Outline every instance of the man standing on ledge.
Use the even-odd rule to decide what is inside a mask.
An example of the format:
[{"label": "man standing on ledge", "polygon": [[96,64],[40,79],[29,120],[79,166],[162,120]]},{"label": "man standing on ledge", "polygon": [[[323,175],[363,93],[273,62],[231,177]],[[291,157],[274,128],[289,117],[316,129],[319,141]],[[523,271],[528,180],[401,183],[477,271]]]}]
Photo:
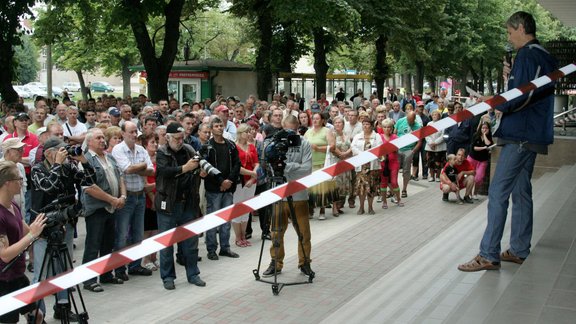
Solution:
[{"label": "man standing on ledge", "polygon": [[[533,208],[531,178],[537,154],[547,154],[548,146],[553,143],[553,119],[554,83],[542,87],[496,107],[496,114],[501,117],[500,125],[494,135],[498,140],[498,145],[502,147],[494,176],[489,189],[488,220],[486,229],[480,245],[480,252],[475,258],[464,264],[458,266],[459,270],[468,272],[486,270],[500,270],[500,260],[522,264],[530,252],[533,220]],[[536,25],[533,17],[528,13],[519,11],[513,14],[506,23],[509,42],[518,50],[512,69],[507,62],[504,66],[504,76],[508,78],[508,89],[513,89],[557,69],[556,60],[541,46],[536,38]],[[513,199],[510,248],[501,254],[501,241],[506,220],[510,194]]]}]

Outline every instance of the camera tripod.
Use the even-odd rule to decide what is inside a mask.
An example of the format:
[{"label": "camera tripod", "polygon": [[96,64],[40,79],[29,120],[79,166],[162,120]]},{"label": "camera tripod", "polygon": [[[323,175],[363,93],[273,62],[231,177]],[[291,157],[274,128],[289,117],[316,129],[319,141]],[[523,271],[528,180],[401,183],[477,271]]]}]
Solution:
[{"label": "camera tripod", "polygon": [[[284,286],[298,285],[312,283],[315,276],[314,271],[309,275],[307,281],[284,283],[278,282],[278,259],[280,244],[280,237],[285,231],[288,222],[282,222],[282,216],[283,210],[282,201],[277,201],[272,206],[272,216],[271,221],[272,243],[275,250],[275,255],[272,261],[275,269],[273,281],[262,279],[259,273],[262,262],[265,241],[263,238],[262,242],[257,269],[252,270],[256,280],[262,282],[267,283],[272,285],[272,289],[273,295],[277,296]],[[289,212],[288,216],[297,234],[299,243],[305,260],[305,266],[309,266],[310,260],[304,249],[303,238],[295,213],[292,196],[288,196],[287,201]],[[276,176],[271,178],[272,188],[287,182],[285,177],[283,176]]]},{"label": "camera tripod", "polygon": [[[47,246],[38,278],[41,280],[47,279],[51,276],[60,273],[73,269],[73,265],[71,256],[64,240],[64,235],[62,231],[59,239],[50,238],[47,242]],[[70,323],[69,313],[74,313],[78,319],[78,323],[83,324],[88,323],[89,318],[81,291],[80,290],[80,286],[77,284],[75,288],[79,298],[81,309],[80,313],[75,297],[73,288],[68,288],[67,293],[68,303],[58,303],[58,296],[55,294],[55,303],[54,310],[60,312],[61,316],[61,323],[66,324]]]}]

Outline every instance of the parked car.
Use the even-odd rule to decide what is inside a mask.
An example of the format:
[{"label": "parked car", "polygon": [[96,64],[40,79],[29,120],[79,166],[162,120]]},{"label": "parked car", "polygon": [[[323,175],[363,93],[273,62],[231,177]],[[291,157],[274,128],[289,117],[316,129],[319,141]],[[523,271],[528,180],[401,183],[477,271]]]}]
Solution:
[{"label": "parked car", "polygon": [[72,91],[81,92],[81,87],[79,82],[66,82],[62,84],[61,88],[65,90],[66,91]]},{"label": "parked car", "polygon": [[32,86],[40,88],[45,87],[46,87],[46,85],[40,82],[30,82],[25,85],[26,86]]},{"label": "parked car", "polygon": [[114,92],[115,89],[107,82],[101,81],[91,82],[91,91],[98,92]]},{"label": "parked car", "polygon": [[22,86],[23,89],[29,93],[30,93],[33,98],[40,96],[47,97],[47,92],[39,87],[32,85],[27,84],[27,85]]},{"label": "parked car", "polygon": [[25,99],[28,99],[32,97],[32,96],[28,91],[24,90],[23,86],[13,86],[14,90],[18,93],[19,97],[21,97]]},{"label": "parked car", "polygon": [[69,99],[70,98],[74,97],[74,92],[73,94],[72,90],[63,90],[62,88],[55,86],[53,86],[52,89],[53,94],[55,97],[59,97],[62,98],[63,96],[63,92],[66,91],[68,95]]}]

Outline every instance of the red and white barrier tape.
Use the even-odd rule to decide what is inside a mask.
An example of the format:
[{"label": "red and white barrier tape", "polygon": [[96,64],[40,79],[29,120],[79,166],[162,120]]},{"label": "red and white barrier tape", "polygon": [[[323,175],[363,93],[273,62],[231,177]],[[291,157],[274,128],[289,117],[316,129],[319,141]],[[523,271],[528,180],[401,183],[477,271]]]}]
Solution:
[{"label": "red and white barrier tape", "polygon": [[156,235],[137,244],[122,250],[99,258],[93,261],[79,266],[69,271],[11,293],[0,298],[0,315],[19,308],[62,290],[73,286],[104,273],[198,234],[228,222],[234,218],[276,202],[299,191],[309,188],[347,171],[352,170],[383,155],[397,150],[464,120],[471,118],[503,103],[509,101],[537,88],[541,87],[576,71],[576,64],[570,64],[562,68],[528,83],[497,96],[485,102],[473,106],[468,109],[437,122],[432,126],[427,126],[383,145],[373,148],[358,155],[324,168],[300,179],[292,181],[264,192],[258,196],[212,213],[192,222]]}]

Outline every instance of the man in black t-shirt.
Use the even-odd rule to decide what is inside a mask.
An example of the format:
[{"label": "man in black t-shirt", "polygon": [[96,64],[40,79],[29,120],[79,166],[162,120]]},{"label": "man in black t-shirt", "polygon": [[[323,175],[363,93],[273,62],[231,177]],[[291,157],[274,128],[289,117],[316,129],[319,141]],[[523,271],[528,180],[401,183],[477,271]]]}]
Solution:
[{"label": "man in black t-shirt", "polygon": [[[215,116],[211,118],[210,126],[213,137],[203,146],[202,151],[204,157],[210,164],[221,172],[218,176],[208,175],[205,179],[205,185],[207,205],[207,212],[211,213],[233,204],[233,195],[240,176],[240,161],[238,151],[235,144],[223,137],[224,129],[224,123],[219,117]],[[229,242],[231,224],[228,222],[206,232],[206,242],[209,260],[218,260],[218,255],[216,251],[218,244],[216,237],[216,232],[218,231],[220,242],[220,250],[219,255],[238,259],[239,255],[231,251]]]}]

